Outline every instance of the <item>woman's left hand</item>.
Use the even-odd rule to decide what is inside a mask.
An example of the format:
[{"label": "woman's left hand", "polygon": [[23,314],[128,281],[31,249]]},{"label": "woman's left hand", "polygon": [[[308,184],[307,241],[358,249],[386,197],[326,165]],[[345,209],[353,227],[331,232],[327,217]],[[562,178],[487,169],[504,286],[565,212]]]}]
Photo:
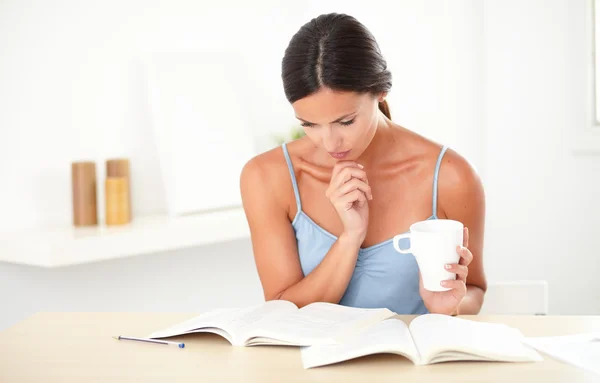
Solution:
[{"label": "woman's left hand", "polygon": [[430,313],[436,313],[452,315],[458,314],[458,307],[465,296],[467,291],[466,282],[468,271],[468,266],[474,258],[468,247],[468,243],[469,237],[468,230],[465,226],[463,234],[463,247],[457,247],[457,251],[460,257],[458,264],[452,264],[446,265],[446,270],[457,275],[456,280],[452,280],[442,281],[442,286],[451,289],[447,291],[436,292],[424,289],[421,274],[419,274],[420,282],[420,294],[426,307]]}]

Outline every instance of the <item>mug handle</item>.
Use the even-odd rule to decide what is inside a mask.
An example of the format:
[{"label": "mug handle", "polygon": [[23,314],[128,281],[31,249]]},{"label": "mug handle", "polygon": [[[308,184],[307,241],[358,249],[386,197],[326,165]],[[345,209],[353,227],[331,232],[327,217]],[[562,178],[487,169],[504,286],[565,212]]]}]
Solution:
[{"label": "mug handle", "polygon": [[400,234],[395,236],[393,239],[393,243],[394,249],[398,252],[402,254],[409,254],[412,252],[410,248],[410,246],[408,249],[404,250],[399,247],[399,241],[402,239],[406,238],[410,238],[410,233],[403,233],[405,234]]}]

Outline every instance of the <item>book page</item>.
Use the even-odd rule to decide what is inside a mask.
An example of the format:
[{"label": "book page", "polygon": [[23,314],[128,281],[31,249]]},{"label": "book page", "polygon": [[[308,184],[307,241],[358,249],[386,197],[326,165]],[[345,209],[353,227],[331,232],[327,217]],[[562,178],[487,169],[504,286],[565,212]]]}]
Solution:
[{"label": "book page", "polygon": [[439,314],[427,314],[416,318],[410,323],[409,328],[421,357],[423,363],[436,363],[444,361],[473,360],[486,360],[514,362],[529,361],[538,361],[542,360],[538,353],[521,343],[524,337],[519,330],[500,323],[488,323],[475,321]]},{"label": "book page", "polygon": [[308,305],[287,315],[269,319],[256,326],[248,336],[267,337],[299,346],[306,346],[316,344],[332,343],[362,329],[396,315],[388,309],[363,309],[328,303],[320,302]]},{"label": "book page", "polygon": [[531,337],[525,338],[524,343],[556,359],[590,371],[600,375],[600,333],[584,333],[582,334],[548,337]]},{"label": "book page", "polygon": [[223,336],[222,332],[213,331],[214,328],[225,330],[229,335],[228,340],[236,345],[243,343],[244,333],[254,326],[258,323],[267,319],[272,320],[284,315],[298,311],[297,307],[291,302],[280,300],[272,300],[262,304],[246,308],[234,309],[221,309],[213,310],[167,328],[150,334],[149,338],[159,338],[195,332],[213,332]]},{"label": "book page", "polygon": [[301,354],[303,366],[307,369],[319,366],[327,365],[349,360],[363,356],[381,353],[392,353],[404,356],[416,364],[418,364],[419,358],[418,352],[414,345],[411,335],[405,323],[401,320],[391,318],[375,324],[367,328],[360,332],[349,337],[343,342],[338,344],[322,345],[318,345],[301,348]]}]

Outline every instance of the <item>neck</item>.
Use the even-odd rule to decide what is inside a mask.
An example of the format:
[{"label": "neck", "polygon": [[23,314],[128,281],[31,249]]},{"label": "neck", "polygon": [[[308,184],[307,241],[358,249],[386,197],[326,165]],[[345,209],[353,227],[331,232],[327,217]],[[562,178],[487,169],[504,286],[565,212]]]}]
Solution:
[{"label": "neck", "polygon": [[375,164],[380,162],[381,158],[385,157],[388,152],[390,147],[393,145],[394,137],[391,127],[392,125],[391,121],[384,116],[383,113],[379,113],[378,117],[377,126],[367,147],[362,154],[355,160],[365,166],[369,166],[369,164]]}]

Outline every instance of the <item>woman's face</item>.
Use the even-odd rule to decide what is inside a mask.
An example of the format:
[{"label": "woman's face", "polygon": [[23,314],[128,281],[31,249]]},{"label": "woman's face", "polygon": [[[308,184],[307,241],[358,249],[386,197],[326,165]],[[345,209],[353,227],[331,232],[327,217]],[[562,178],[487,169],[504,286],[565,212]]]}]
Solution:
[{"label": "woman's face", "polygon": [[379,118],[378,102],[383,99],[383,94],[378,98],[370,93],[363,93],[334,91],[327,88],[321,88],[318,92],[292,103],[296,116],[300,121],[308,138],[316,145],[328,153],[334,160],[354,160],[362,154],[370,143],[376,131]]}]

